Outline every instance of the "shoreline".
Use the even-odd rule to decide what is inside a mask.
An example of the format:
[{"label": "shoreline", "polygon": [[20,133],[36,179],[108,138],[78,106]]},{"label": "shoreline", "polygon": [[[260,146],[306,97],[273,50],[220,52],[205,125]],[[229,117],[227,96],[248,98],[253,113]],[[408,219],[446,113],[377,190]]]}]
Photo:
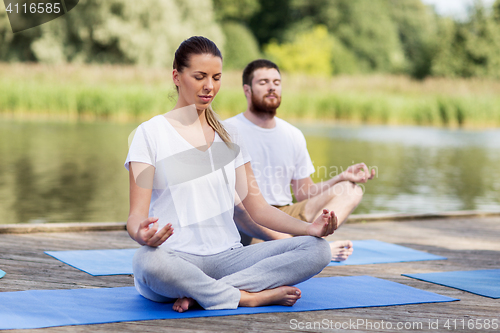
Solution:
[{"label": "shoreline", "polygon": [[[88,124],[100,123],[127,124],[139,124],[157,115],[153,114],[149,117],[141,117],[137,118],[124,114],[118,114],[106,117],[89,114],[79,114],[75,113],[63,114],[53,114],[46,112],[10,112],[5,110],[0,112],[0,121],[26,123],[66,123],[75,124],[79,123]],[[487,124],[467,124],[460,126],[456,124],[422,124],[407,122],[389,122],[373,121],[365,122],[357,120],[351,120],[303,116],[305,117],[290,116],[285,114],[281,115],[276,115],[297,127],[303,124],[310,125],[359,127],[364,126],[379,126],[392,128],[399,127],[407,127],[428,128],[454,130],[474,131],[495,130],[500,129],[500,125],[498,126]],[[237,114],[218,113],[220,119],[225,120]]]},{"label": "shoreline", "polygon": [[[0,234],[20,234],[41,233],[64,232],[108,231],[115,231],[126,230],[126,222],[75,222],[61,223],[38,223],[0,224]],[[414,221],[438,219],[473,218],[480,218],[500,216],[500,211],[457,211],[424,213],[386,213],[364,214],[352,214],[345,223],[347,224],[376,222],[397,222]]]}]

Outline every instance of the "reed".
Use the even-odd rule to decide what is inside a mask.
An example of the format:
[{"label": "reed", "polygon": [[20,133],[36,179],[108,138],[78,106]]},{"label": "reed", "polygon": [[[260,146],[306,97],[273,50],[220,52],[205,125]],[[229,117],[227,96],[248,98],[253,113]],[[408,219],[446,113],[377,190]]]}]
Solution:
[{"label": "reed", "polygon": [[[406,124],[440,126],[480,128],[500,126],[500,85],[499,81],[431,78],[423,81],[415,81],[403,76],[350,76],[327,78],[319,78],[303,76],[291,76],[283,74],[283,98],[279,113],[282,118],[306,119],[377,124]],[[105,119],[113,121],[141,121],[171,109],[175,103],[175,90],[170,78],[172,71],[165,69],[153,69],[125,66],[101,66],[77,65],[51,66],[35,64],[0,64],[0,115],[5,117],[28,118],[38,117],[68,119]],[[224,118],[234,115],[245,110],[246,102],[241,88],[240,73],[225,71],[223,78],[223,85],[214,103],[214,109]]]}]

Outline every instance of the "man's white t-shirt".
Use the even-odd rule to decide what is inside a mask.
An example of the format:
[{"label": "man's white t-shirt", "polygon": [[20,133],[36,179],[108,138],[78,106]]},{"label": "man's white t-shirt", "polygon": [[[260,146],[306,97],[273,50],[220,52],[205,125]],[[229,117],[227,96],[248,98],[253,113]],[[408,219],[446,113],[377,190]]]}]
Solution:
[{"label": "man's white t-shirt", "polygon": [[241,246],[239,233],[233,221],[235,190],[235,169],[250,161],[250,157],[241,144],[240,138],[235,128],[230,126],[224,126],[231,137],[232,144],[229,148],[216,132],[211,147],[204,152],[195,147],[182,137],[163,115],[158,115],[143,123],[137,128],[130,145],[125,167],[129,170],[129,162],[140,162],[152,165],[155,169],[149,216],[159,218],[158,222],[161,227],[171,223],[175,232],[162,245],[178,251],[202,255],[219,253],[228,249]]},{"label": "man's white t-shirt", "polygon": [[224,121],[224,123],[234,125],[237,129],[252,160],[251,165],[261,192],[264,197],[269,204],[282,206],[292,204],[292,196],[290,188],[290,184],[292,179],[296,180],[306,178],[316,170],[313,165],[307,149],[305,137],[300,130],[287,122],[275,116],[276,126],[270,129],[257,126],[241,113]]}]

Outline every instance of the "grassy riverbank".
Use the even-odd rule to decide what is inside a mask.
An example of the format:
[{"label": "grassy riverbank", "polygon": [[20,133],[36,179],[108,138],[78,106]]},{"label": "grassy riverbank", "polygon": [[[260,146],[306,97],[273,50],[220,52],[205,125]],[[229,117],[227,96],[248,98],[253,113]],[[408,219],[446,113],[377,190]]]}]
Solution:
[{"label": "grassy riverbank", "polygon": [[[416,81],[400,76],[374,76],[319,78],[283,75],[283,102],[279,112],[280,116],[289,119],[295,118],[362,123],[389,124],[406,124],[479,128],[500,126],[500,85],[499,81],[430,78],[424,81]],[[140,121],[170,110],[175,103],[176,93],[170,78],[171,71],[166,69],[146,69],[134,67],[112,66],[53,66],[26,64],[0,64],[0,116],[19,119],[42,118],[70,120],[81,119],[107,119],[115,121]],[[214,109],[224,118],[245,110],[246,102],[241,89],[240,72],[224,72],[222,90],[214,102]]]}]

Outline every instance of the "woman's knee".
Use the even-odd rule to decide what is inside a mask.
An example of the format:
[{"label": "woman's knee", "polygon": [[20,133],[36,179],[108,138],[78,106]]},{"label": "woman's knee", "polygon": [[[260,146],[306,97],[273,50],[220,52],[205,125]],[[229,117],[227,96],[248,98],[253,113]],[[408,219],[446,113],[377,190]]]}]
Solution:
[{"label": "woman's knee", "polygon": [[161,249],[156,247],[143,246],[136,251],[133,260],[133,268],[134,276],[144,282],[150,277],[157,276],[169,269],[165,267],[168,263],[168,260],[165,260],[165,254]]},{"label": "woman's knee", "polygon": [[316,266],[322,269],[330,263],[331,259],[331,250],[329,242],[322,238],[311,236],[305,236],[305,243],[309,250],[308,256],[308,260]]}]

